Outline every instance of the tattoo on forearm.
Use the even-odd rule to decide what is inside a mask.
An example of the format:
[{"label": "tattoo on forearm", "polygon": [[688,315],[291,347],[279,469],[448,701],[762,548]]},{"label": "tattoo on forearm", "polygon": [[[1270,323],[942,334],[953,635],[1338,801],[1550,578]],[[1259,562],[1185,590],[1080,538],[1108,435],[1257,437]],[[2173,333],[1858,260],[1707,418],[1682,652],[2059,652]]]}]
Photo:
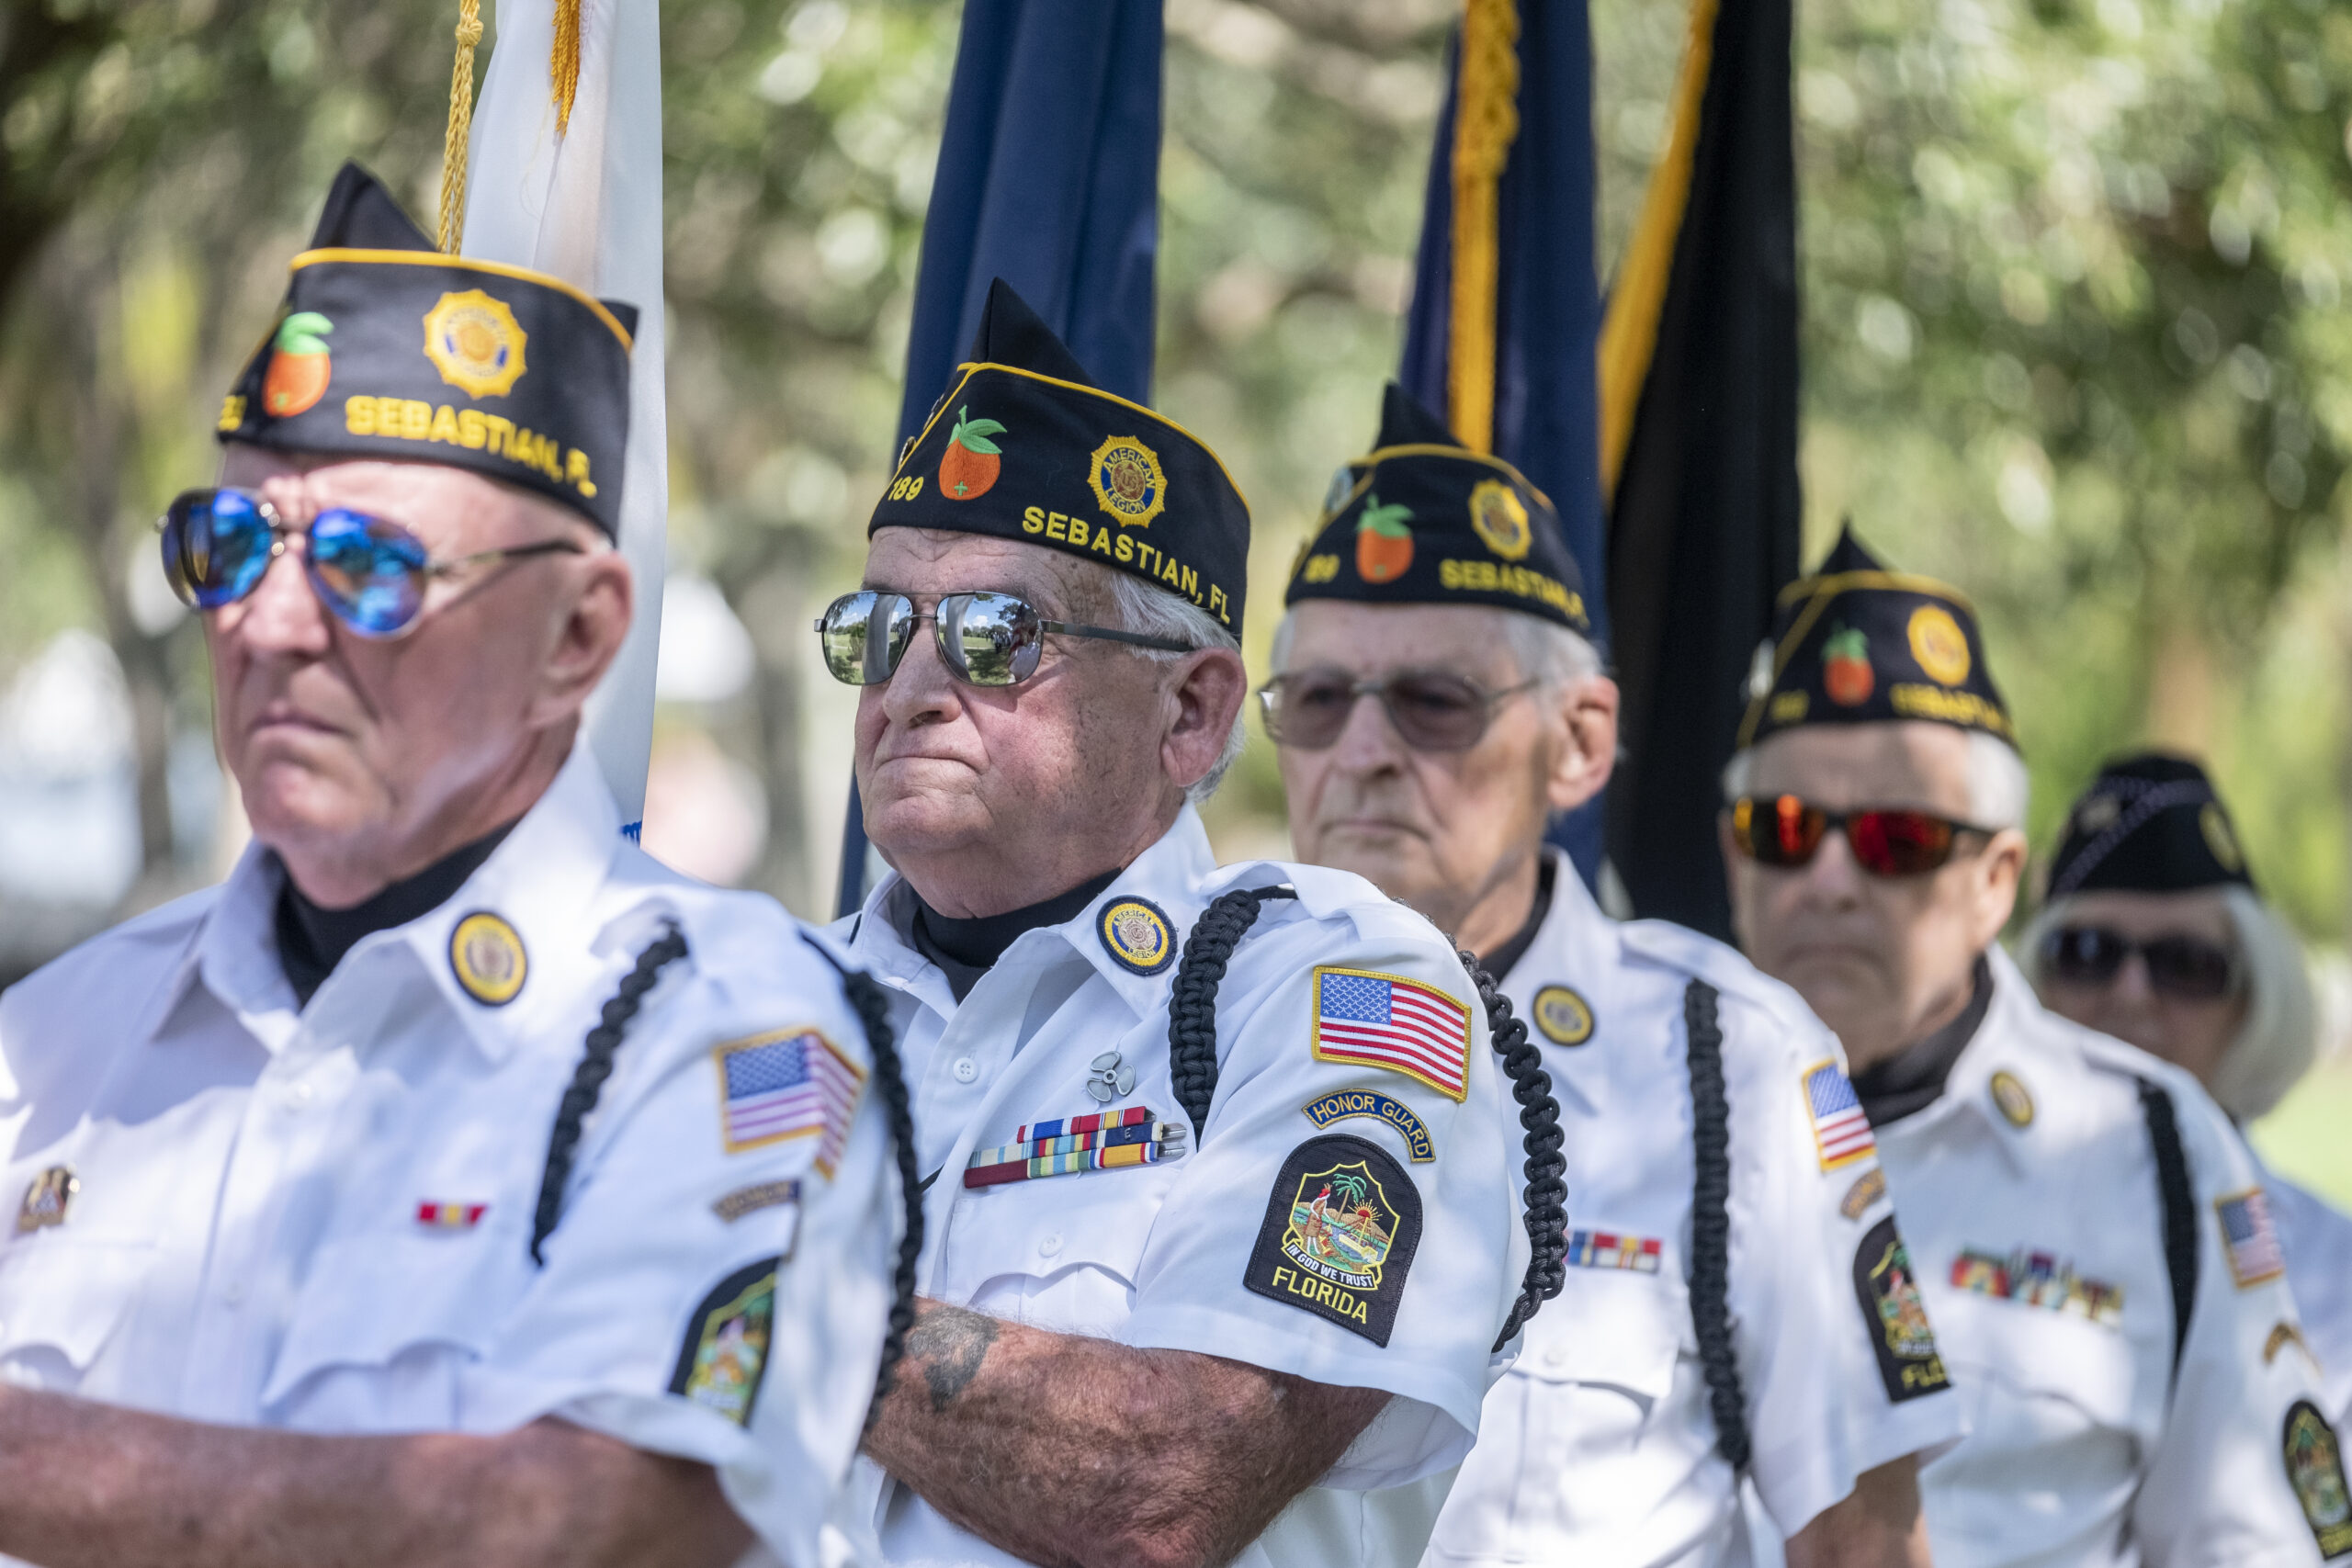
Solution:
[{"label": "tattoo on forearm", "polygon": [[907,1337],[907,1357],[922,1366],[933,1414],[944,1413],[977,1375],[989,1346],[998,1338],[999,1325],[991,1317],[955,1308],[941,1308],[924,1314]]}]

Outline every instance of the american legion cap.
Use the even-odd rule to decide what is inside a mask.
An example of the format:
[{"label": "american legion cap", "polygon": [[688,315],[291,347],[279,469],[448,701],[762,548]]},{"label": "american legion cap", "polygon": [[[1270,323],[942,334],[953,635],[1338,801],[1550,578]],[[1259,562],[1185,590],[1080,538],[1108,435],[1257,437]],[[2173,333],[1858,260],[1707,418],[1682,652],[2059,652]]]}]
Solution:
[{"label": "american legion cap", "polygon": [[2202,767],[2186,758],[2147,751],[2109,761],[2073,806],[2051,870],[2047,896],[2052,897],[2089,891],[2179,892],[2226,885],[2254,886],[2233,822]]},{"label": "american legion cap", "polygon": [[1190,433],[1147,407],[1099,389],[1060,339],[1001,277],[987,295],[969,361],[959,366],[923,428],[906,445],[868,530],[904,526],[1008,538],[1080,557],[1136,577],[1204,609],[1238,637],[1242,624],[1250,535],[1247,503],[1216,454]]},{"label": "american legion cap", "polygon": [[1784,587],[1777,601],[1768,679],[1759,679],[1740,727],[1737,743],[1742,750],[1777,732],[1810,725],[1925,720],[1992,734],[2014,747],[2017,740],[2009,713],[1987,670],[1974,610],[1961,592],[1936,580],[1889,570],[1860,544],[1849,526],[1817,572]]},{"label": "american legion cap", "polygon": [[1440,419],[1392,381],[1385,389],[1380,432],[1373,450],[1343,466],[1333,477],[1316,532],[1294,565],[1284,604],[1317,599],[1398,604],[1474,604],[1523,611],[1590,636],[1581,577],[1553,503],[1510,464],[1463,446]]},{"label": "american legion cap", "polygon": [[629,361],[637,309],[594,299],[550,275],[441,254],[376,179],[349,162],[337,174],[309,249],[294,257],[281,316],[229,391],[218,420],[218,438],[287,451],[418,460],[461,468],[532,491],[577,512],[611,536],[617,534],[629,410]]}]

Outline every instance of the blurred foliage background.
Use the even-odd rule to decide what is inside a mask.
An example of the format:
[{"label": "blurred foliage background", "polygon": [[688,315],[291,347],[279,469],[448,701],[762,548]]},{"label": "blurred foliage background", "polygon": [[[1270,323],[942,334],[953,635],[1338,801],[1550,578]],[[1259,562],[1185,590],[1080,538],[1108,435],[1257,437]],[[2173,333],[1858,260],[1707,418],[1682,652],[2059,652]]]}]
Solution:
[{"label": "blurred foliage background", "polygon": [[[2352,580],[2343,549],[2352,438],[2352,14],[2320,0],[1808,0],[1798,21],[1808,559],[1848,515],[1881,552],[1973,592],[2033,769],[2038,847],[2106,751],[2153,739],[2211,759],[2266,887],[2319,948],[2342,948],[2352,882],[2344,807],[2352,786]],[[334,166],[359,156],[425,214],[435,209],[455,0],[12,0],[0,17],[0,976],[131,908],[217,875],[243,838],[210,759],[201,644],[153,568],[150,523],[174,491],[209,477],[218,395],[264,328]],[[698,874],[766,887],[801,913],[829,914],[845,784],[848,696],[810,667],[808,617],[857,570],[864,516],[886,473],[917,250],[959,18],[956,5],[900,0],[663,0],[673,556],[648,845]],[[1333,467],[1369,440],[1408,294],[1450,0],[1170,0],[1157,400],[1224,453],[1255,506],[1260,582],[1278,581]],[[1685,25],[1684,0],[1592,0],[1604,279],[1659,146]],[[1261,741],[1209,811],[1227,853],[1280,846],[1280,795]],[[1260,593],[1249,640],[1261,663],[1277,595]]]}]

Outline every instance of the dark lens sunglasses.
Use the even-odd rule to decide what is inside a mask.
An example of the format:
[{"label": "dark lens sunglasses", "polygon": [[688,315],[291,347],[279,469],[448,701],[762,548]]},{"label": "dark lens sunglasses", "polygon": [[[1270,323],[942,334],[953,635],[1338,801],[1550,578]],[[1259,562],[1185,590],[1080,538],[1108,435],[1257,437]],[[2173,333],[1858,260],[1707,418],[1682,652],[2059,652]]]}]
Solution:
[{"label": "dark lens sunglasses", "polygon": [[297,532],[304,537],[304,574],[322,603],[358,637],[381,639],[399,637],[416,625],[431,581],[484,563],[558,553],[585,554],[580,545],[559,539],[435,561],[420,540],[397,524],[342,507],[322,510],[303,530],[288,527],[267,501],[249,491],[221,488],[187,491],[173,501],[159,525],[164,570],[176,596],[193,608],[213,611],[250,595]]},{"label": "dark lens sunglasses", "polygon": [[1311,750],[1327,749],[1340,737],[1359,698],[1375,696],[1399,737],[1414,749],[1436,752],[1470,750],[1484,736],[1499,704],[1539,684],[1534,680],[1491,693],[1465,677],[1440,671],[1407,671],[1378,681],[1359,681],[1340,669],[1321,669],[1278,675],[1258,692],[1266,732],[1279,745]]},{"label": "dark lens sunglasses", "polygon": [[862,589],[836,599],[815,623],[827,669],[837,681],[854,686],[888,682],[905,655],[918,623],[932,622],[938,655],[955,677],[975,686],[1003,687],[1024,682],[1036,672],[1046,635],[1107,640],[1160,651],[1190,652],[1192,646],[1172,639],[1047,619],[1023,599],[1003,592],[979,592],[944,595],[932,614],[918,615],[909,595]]},{"label": "dark lens sunglasses", "polygon": [[1759,863],[1780,868],[1799,868],[1812,862],[1829,829],[1843,831],[1856,863],[1868,874],[1883,877],[1913,876],[1935,871],[1950,862],[1962,834],[1990,836],[1993,830],[1910,809],[1869,809],[1838,813],[1815,807],[1792,795],[1769,799],[1740,797],[1732,807],[1733,838],[1740,852]]},{"label": "dark lens sunglasses", "polygon": [[2114,983],[2127,959],[2135,952],[2142,957],[2152,990],[2176,999],[2209,1002],[2228,997],[2237,982],[2239,968],[2230,950],[2205,940],[2188,935],[2166,935],[2140,942],[2104,928],[2065,926],[2048,932],[2042,940],[2042,957],[2050,973],[2064,983],[2086,987],[2105,987]]}]

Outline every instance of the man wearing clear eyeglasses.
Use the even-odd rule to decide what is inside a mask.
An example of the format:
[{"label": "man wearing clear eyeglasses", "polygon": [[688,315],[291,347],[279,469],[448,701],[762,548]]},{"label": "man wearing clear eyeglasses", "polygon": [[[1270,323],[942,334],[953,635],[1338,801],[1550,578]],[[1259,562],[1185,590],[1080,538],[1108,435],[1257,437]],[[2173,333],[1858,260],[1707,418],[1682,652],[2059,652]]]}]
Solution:
[{"label": "man wearing clear eyeglasses", "polygon": [[[1456,1482],[1424,1562],[1426,1568],[1585,1562],[1716,1568],[1752,1562],[1741,1486],[1750,1480],[1798,1567],[1924,1563],[1914,1458],[1956,1437],[1960,1416],[1908,1281],[1856,1291],[1854,1260],[1901,1246],[1867,1141],[1815,1116],[1812,1091],[1843,1085],[1837,1043],[1794,997],[1718,944],[1668,924],[1609,920],[1564,856],[1544,843],[1549,818],[1597,795],[1615,760],[1616,690],[1590,641],[1581,581],[1551,502],[1508,463],[1466,449],[1429,412],[1392,385],[1374,448],[1335,475],[1317,534],[1295,566],[1263,705],[1280,754],[1294,841],[1304,858],[1360,872],[1476,949],[1530,1028],[1562,1103],[1572,1228],[1564,1292],[1530,1327],[1526,1351],[1487,1397],[1480,1439]],[[1888,1304],[1908,1321],[1889,1349],[1881,1320]]]},{"label": "man wearing clear eyeglasses", "polygon": [[[836,931],[896,996],[929,1199],[920,1308],[899,1390],[881,1401],[865,1445],[883,1557],[899,1563],[1411,1564],[1526,1313],[1528,1262],[1509,1087],[1469,974],[1438,931],[1352,875],[1264,861],[1218,868],[1195,808],[1239,749],[1248,512],[1210,449],[1155,412],[1101,390],[1038,317],[1000,281],[989,296],[974,351],[904,453],[872,519],[863,587],[831,604],[817,626],[830,671],[859,689],[855,771],[868,833],[894,870]],[[1556,1221],[1556,1187],[1532,1196]]]},{"label": "man wearing clear eyeglasses", "polygon": [[817,1564],[840,1559],[822,1536],[885,1358],[890,1254],[900,1208],[887,1104],[905,1113],[885,1036],[869,1040],[841,969],[774,901],[678,877],[629,844],[579,722],[630,620],[630,573],[612,544],[623,489],[632,315],[548,276],[438,254],[371,177],[347,164],[290,279],[286,310],[225,402],[221,484],[180,495],[163,523],[163,568],[204,621],[219,745],[254,833],[229,879],[106,932],[0,996],[0,1560],[62,1568],[306,1568],[315,1564]]},{"label": "man wearing clear eyeglasses", "polygon": [[1842,1040],[1951,1375],[1969,1413],[1969,1436],[1922,1472],[1923,1508],[1938,1564],[2305,1564],[2352,1551],[2352,1503],[2257,1172],[2219,1109],[2187,1072],[2045,1010],[1995,939],[2010,914],[2024,858],[2025,771],[1968,602],[1943,583],[1887,570],[1847,533],[1816,574],[1786,588],[1724,785],[1722,829],[1736,927],[1751,959],[1800,992]]}]

